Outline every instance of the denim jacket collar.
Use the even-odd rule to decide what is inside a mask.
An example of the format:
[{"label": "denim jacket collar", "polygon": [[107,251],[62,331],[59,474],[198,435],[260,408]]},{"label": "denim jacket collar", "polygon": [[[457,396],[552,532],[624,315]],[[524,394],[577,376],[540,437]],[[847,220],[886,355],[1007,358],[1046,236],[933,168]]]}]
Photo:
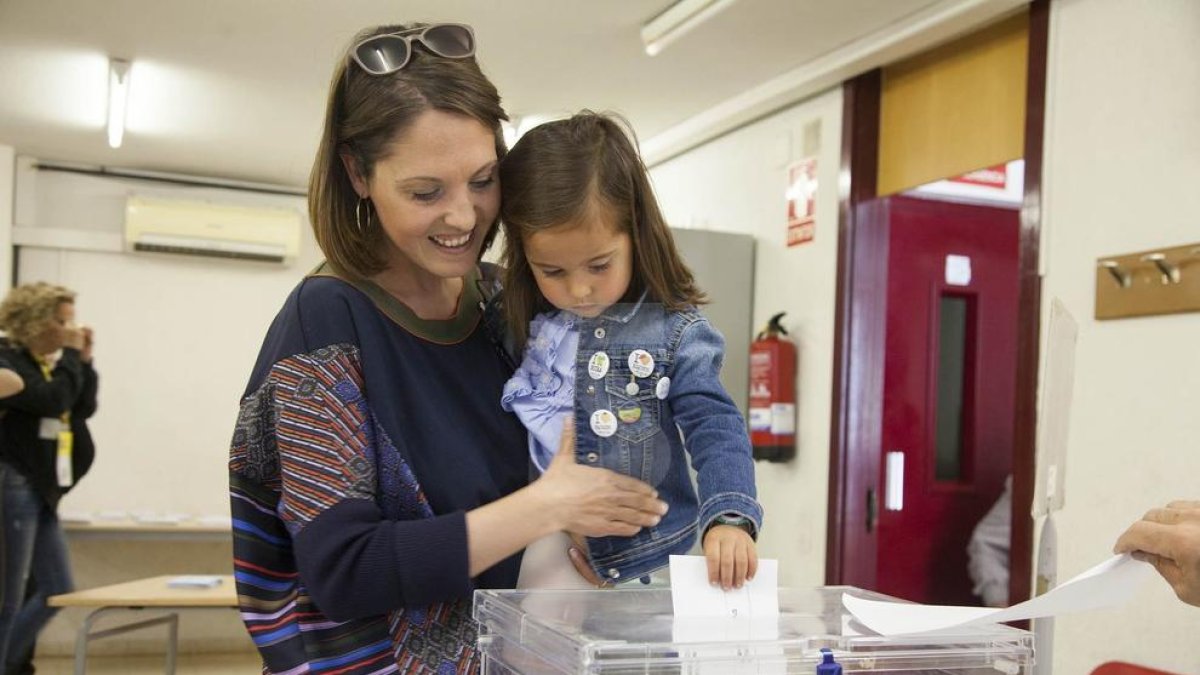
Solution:
[{"label": "denim jacket collar", "polygon": [[617,303],[606,309],[598,318],[614,321],[624,324],[628,323],[637,313],[643,304],[648,294],[648,290],[644,290],[636,302],[631,304],[627,303]]}]

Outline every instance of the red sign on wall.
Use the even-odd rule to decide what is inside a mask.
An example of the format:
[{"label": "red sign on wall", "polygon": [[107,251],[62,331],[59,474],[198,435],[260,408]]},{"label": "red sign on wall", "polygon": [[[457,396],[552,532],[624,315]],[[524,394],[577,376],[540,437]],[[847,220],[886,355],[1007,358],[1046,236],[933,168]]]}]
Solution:
[{"label": "red sign on wall", "polygon": [[788,216],[787,233],[787,245],[791,247],[813,241],[815,234],[815,199],[818,185],[817,176],[817,158],[806,158],[793,163],[788,168],[787,211]]},{"label": "red sign on wall", "polygon": [[1007,167],[1004,163],[995,166],[973,171],[947,179],[951,182],[989,187],[1004,190],[1007,186]]}]

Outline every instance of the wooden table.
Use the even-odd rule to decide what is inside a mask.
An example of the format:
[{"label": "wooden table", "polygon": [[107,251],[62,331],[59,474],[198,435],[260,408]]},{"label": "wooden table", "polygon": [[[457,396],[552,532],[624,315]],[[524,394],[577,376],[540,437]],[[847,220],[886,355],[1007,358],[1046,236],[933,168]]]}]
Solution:
[{"label": "wooden table", "polygon": [[64,530],[68,536],[90,538],[149,539],[206,540],[227,541],[232,538],[230,522],[212,522],[192,519],[182,520],[177,522],[141,521],[130,518],[112,520],[97,519],[86,522],[67,520],[61,521]]},{"label": "wooden table", "polygon": [[[233,577],[229,575],[221,576],[221,582],[213,588],[174,588],[167,583],[180,575],[163,575],[49,597],[48,604],[53,607],[95,608],[84,621],[77,634],[74,672],[78,675],[85,673],[88,644],[92,641],[157,625],[166,625],[168,630],[165,674],[174,675],[177,654],[178,610],[200,608],[237,608],[237,597]],[[100,630],[92,630],[98,619],[112,613],[124,611],[142,612],[147,610],[164,612],[160,615]]]}]

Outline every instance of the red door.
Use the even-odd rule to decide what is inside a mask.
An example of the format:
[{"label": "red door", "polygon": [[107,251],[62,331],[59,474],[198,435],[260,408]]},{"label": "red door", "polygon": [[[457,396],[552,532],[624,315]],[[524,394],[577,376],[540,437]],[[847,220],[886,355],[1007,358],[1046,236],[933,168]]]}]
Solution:
[{"label": "red door", "polygon": [[[847,469],[866,468],[867,533],[847,533],[843,540],[874,560],[874,569],[844,581],[919,602],[941,604],[977,604],[968,575],[966,548],[973,528],[999,496],[1012,465],[1016,357],[1018,214],[1015,210],[892,196],[863,206],[861,222],[886,240],[886,305],[881,307],[884,351],[878,447],[856,449],[876,456],[849,462]],[[857,555],[849,549],[843,559]]]}]

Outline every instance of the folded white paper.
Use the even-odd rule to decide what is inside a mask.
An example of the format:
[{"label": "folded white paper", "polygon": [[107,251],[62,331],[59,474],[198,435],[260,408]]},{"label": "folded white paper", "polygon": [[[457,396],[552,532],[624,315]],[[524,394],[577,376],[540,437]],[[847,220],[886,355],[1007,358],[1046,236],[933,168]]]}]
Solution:
[{"label": "folded white paper", "polygon": [[672,639],[678,646],[680,658],[688,664],[687,672],[697,675],[782,675],[787,671],[782,648],[778,643],[778,564],[776,559],[760,559],[755,577],[740,588],[726,591],[708,582],[707,560],[701,556],[670,556],[670,575],[674,613]]},{"label": "folded white paper", "polygon": [[175,588],[213,588],[219,586],[222,582],[222,577],[218,575],[182,575],[170,578],[167,583],[168,587]]},{"label": "folded white paper", "polygon": [[670,560],[670,573],[674,614],[678,617],[778,617],[778,564],[776,559],[759,559],[756,575],[739,589],[725,591],[718,586],[711,586],[708,580],[707,561],[703,556],[681,556],[671,555]]},{"label": "folded white paper", "polygon": [[1150,564],[1139,562],[1127,554],[1111,558],[1038,597],[1004,609],[979,607],[926,605],[866,600],[843,593],[843,604],[861,624],[882,635],[896,635],[940,630],[962,626],[1013,621],[1120,606],[1129,601],[1144,581],[1154,573]]}]

